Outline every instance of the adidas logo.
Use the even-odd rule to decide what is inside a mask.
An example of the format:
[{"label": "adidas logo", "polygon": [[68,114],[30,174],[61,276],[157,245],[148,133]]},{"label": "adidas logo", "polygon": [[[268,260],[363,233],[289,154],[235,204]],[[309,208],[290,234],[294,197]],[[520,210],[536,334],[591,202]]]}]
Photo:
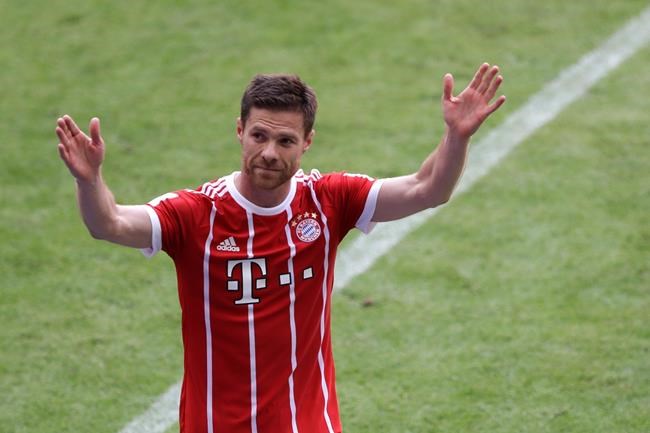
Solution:
[{"label": "adidas logo", "polygon": [[240,248],[236,245],[234,238],[232,236],[222,241],[216,248],[216,249],[220,251],[239,252]]}]

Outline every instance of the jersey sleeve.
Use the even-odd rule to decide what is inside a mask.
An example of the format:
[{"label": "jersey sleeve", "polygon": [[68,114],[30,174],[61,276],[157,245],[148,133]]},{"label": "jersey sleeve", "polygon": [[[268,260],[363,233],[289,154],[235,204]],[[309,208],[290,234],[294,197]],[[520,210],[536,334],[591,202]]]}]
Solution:
[{"label": "jersey sleeve", "polygon": [[185,241],[190,235],[190,231],[195,225],[195,217],[203,204],[202,196],[194,190],[181,190],[164,194],[152,200],[146,205],[152,228],[152,247],[140,250],[145,256],[152,257],[162,249],[173,258],[180,249]]},{"label": "jersey sleeve", "polygon": [[366,175],[341,172],[325,175],[321,180],[327,190],[328,195],[335,202],[338,215],[341,221],[341,227],[344,233],[355,227],[367,234],[371,231],[375,224],[371,220],[375,211],[378,196],[382,181],[378,180]]}]

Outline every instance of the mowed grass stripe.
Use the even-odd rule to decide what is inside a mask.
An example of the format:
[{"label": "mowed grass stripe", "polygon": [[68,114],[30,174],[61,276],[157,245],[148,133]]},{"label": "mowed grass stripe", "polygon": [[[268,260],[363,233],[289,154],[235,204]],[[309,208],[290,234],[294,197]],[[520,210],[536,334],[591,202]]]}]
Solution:
[{"label": "mowed grass stripe", "polygon": [[[473,148],[469,155],[468,164],[455,193],[457,195],[466,191],[485,175],[517,146],[534,132],[556,117],[562,110],[585,94],[587,90],[645,45],[650,41],[650,8],[648,8],[613,35],[598,48],[586,55],[578,62],[564,71],[519,109],[511,114],[502,124],[493,130]],[[342,289],[356,276],[363,273],[371,267],[377,259],[387,253],[406,235],[424,223],[443,207],[441,206],[402,220],[378,225],[369,236],[360,236],[347,248],[342,251],[337,262],[337,277],[334,289]]]},{"label": "mowed grass stripe", "polygon": [[[513,113],[498,127],[477,144],[470,154],[467,168],[459,185],[456,194],[469,190],[476,182],[484,176],[517,146],[534,132],[556,117],[566,107],[584,95],[586,91],[648,43],[650,39],[650,8],[647,8],[593,51],[583,57],[575,64],[560,73],[558,77],[529,99],[525,105]],[[401,239],[425,222],[438,211],[440,207],[396,222],[381,224],[368,236],[360,237],[339,253],[335,289],[339,290],[347,285],[353,278],[369,269],[375,261],[399,243]],[[178,420],[178,394],[181,383],[176,383],[157,399],[147,411],[130,422],[119,433],[162,433]]]},{"label": "mowed grass stripe", "polygon": [[650,305],[650,228],[646,222],[650,211],[650,126],[646,121],[650,101],[641,89],[650,89],[650,49],[646,47],[529,139],[464,196],[413,233],[333,299],[333,323],[338,382],[345,430],[357,433],[439,432],[508,433],[570,432],[575,433],[650,433],[650,363],[650,330],[646,324]]}]

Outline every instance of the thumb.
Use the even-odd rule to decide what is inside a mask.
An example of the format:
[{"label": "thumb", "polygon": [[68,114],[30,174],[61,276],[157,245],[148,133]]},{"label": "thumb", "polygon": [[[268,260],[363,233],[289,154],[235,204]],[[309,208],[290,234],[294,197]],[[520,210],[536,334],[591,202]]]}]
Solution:
[{"label": "thumb", "polygon": [[450,73],[446,73],[443,79],[443,101],[446,101],[451,100],[453,91],[454,81],[453,77]]},{"label": "thumb", "polygon": [[95,117],[91,119],[89,127],[92,143],[95,145],[99,145],[103,144],[103,140],[101,136],[100,129],[100,122],[99,118]]}]

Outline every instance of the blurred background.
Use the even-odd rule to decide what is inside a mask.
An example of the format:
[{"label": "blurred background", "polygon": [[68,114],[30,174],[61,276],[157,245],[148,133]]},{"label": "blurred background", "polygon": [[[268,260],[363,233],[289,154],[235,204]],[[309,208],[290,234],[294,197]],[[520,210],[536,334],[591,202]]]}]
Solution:
[{"label": "blurred background", "polygon": [[[646,1],[419,0],[237,1],[5,1],[0,2],[0,241],[0,432],[116,432],[149,407],[182,373],[180,318],[173,264],[164,254],[147,261],[139,252],[92,240],[83,226],[76,206],[74,182],[56,153],[55,121],[62,114],[71,114],[85,130],[91,117],[100,116],[107,151],[103,174],[120,204],[143,203],[167,191],[195,187],[239,168],[239,146],[234,133],[241,93],[255,73],[296,72],[316,90],[320,103],[314,144],[303,160],[303,169],[355,171],[382,178],[413,172],[436,145],[444,129],[439,103],[444,73],[453,73],[458,93],[483,61],[501,66],[507,103],[483,126],[474,143],[568,67],[649,6]],[[650,432],[650,224],[650,52],[646,46],[525,142],[468,193],[458,197],[334,297],[333,324],[339,396],[345,432]]]}]

